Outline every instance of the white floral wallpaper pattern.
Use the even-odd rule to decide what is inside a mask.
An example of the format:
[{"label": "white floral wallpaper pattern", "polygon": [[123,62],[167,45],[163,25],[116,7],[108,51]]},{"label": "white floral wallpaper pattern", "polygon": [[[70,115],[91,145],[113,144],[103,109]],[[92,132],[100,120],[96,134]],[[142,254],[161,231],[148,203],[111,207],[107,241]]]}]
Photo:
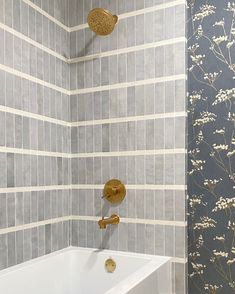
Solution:
[{"label": "white floral wallpaper pattern", "polygon": [[226,294],[235,293],[235,2],[222,0],[188,0],[188,79],[189,143],[188,174],[188,210],[189,232],[189,293],[221,293]]}]

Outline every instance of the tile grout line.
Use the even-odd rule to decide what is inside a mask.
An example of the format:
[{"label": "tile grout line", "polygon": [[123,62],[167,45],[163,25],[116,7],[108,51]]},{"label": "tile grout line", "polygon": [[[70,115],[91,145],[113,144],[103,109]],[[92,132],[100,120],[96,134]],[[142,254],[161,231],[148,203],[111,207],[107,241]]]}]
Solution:
[{"label": "tile grout line", "polygon": [[85,153],[81,153],[71,154],[71,158],[82,158],[101,157],[111,157],[132,156],[151,155],[158,155],[177,154],[186,154],[187,152],[187,150],[182,148],[177,148],[179,149],[165,149],[145,150],[140,150],[126,151],[106,152],[101,152]]},{"label": "tile grout line", "polygon": [[30,149],[16,148],[12,147],[0,146],[0,153],[9,153],[26,155],[45,156],[49,157],[66,158],[70,159],[77,158],[85,158],[106,157],[112,157],[133,156],[155,155],[180,154],[186,154],[187,150],[182,148],[176,149],[166,149],[144,150],[125,151],[109,152],[105,152],[83,153],[64,153],[49,151],[45,151]]},{"label": "tile grout line", "polygon": [[[120,222],[123,223],[130,223],[156,225],[165,225],[181,227],[185,227],[187,226],[187,222],[185,221],[176,221],[162,220],[144,219],[134,218],[120,217]],[[79,216],[73,215],[71,216],[72,220],[79,220],[96,221],[100,220],[100,216]]]},{"label": "tile grout line", "polygon": [[39,114],[22,110],[0,105],[0,111],[2,112],[9,113],[38,120],[52,123],[64,126],[71,127],[89,126],[92,125],[109,124],[126,122],[139,121],[146,120],[159,119],[170,118],[183,117],[187,117],[187,112],[182,111],[167,113],[149,114],[151,115],[134,116],[120,117],[104,119],[87,121],[68,122],[66,121],[57,119]]},{"label": "tile grout line", "polygon": [[[97,216],[83,216],[69,215],[71,216],[66,216],[54,218],[36,222],[28,223],[29,224],[18,225],[10,227],[0,229],[0,235],[18,231],[32,228],[37,227],[44,225],[58,223],[58,222],[82,220],[85,221],[91,221],[98,222],[98,219],[99,221],[101,217]],[[120,221],[121,223],[125,223],[153,225],[161,225],[170,226],[183,227],[187,227],[187,222],[181,221],[156,220],[150,219],[144,219],[132,218],[120,217]]]},{"label": "tile grout line", "polygon": [[[147,13],[156,11],[161,10],[172,7],[182,4],[185,4],[185,0],[177,0],[153,6],[145,8],[136,10],[132,12],[128,12],[124,13],[118,15],[119,19],[123,19]],[[67,26],[60,21],[55,18],[45,11],[38,6],[33,3],[29,0],[23,0],[23,2],[37,11],[62,28],[66,31],[69,32],[73,32],[87,28],[88,28],[88,24],[86,23],[71,27]]]},{"label": "tile grout line", "polygon": [[[91,189],[92,190],[103,190],[103,185],[101,184],[91,185],[93,184],[68,184],[66,185],[60,185],[42,186],[14,187],[10,187],[0,188],[0,194],[14,193],[27,192],[47,191],[58,190],[87,190]],[[174,184],[170,185],[148,185],[142,184],[144,185],[126,185],[126,188],[132,190],[186,190],[187,186],[183,185],[178,185]]]},{"label": "tile grout line", "polygon": [[[133,185],[127,184],[126,187],[127,189],[134,190],[186,190],[187,186],[185,185],[178,185],[174,184],[170,185],[163,185],[165,184],[159,185],[149,185],[145,184],[141,185]],[[96,185],[88,184],[80,184],[76,185],[71,185],[71,189],[81,190],[92,189],[97,190],[95,189],[102,190],[103,190],[104,186],[103,185],[95,184]]]},{"label": "tile grout line", "polygon": [[96,92],[109,90],[116,89],[126,88],[134,86],[146,85],[164,82],[170,81],[183,80],[187,80],[187,78],[186,74],[179,74],[177,75],[165,76],[149,79],[140,80],[131,82],[127,82],[114,84],[101,86],[96,87],[86,88],[80,89],[70,90],[70,95],[75,95],[79,94],[92,93]]},{"label": "tile grout line", "polygon": [[71,123],[66,121],[61,120],[46,116],[35,113],[22,110],[5,106],[0,105],[0,111],[2,112],[9,113],[21,116],[39,120],[42,121],[53,123],[59,125],[70,127],[71,127]]},{"label": "tile grout line", "polygon": [[25,187],[27,186],[21,187],[10,187],[0,188],[0,194],[14,193],[27,192],[33,192],[44,191],[61,190],[71,190],[71,185],[69,184],[67,185],[60,185],[42,186],[31,186]]},{"label": "tile grout line", "polygon": [[54,157],[71,158],[71,154],[69,153],[64,153],[49,151],[45,151],[29,149],[17,148],[8,147],[0,146],[0,153],[9,153],[27,155],[43,156]]},{"label": "tile grout line", "polygon": [[34,222],[27,224],[20,225],[6,228],[0,229],[0,235],[7,234],[12,232],[16,232],[19,231],[33,228],[46,225],[49,224],[53,224],[57,223],[71,220],[71,216],[63,216],[65,217],[60,217],[46,220],[42,221]]},{"label": "tile grout line", "polygon": [[84,121],[72,122],[71,125],[73,127],[86,126],[95,125],[106,124],[110,124],[126,122],[139,121],[146,120],[159,119],[170,118],[183,117],[187,117],[187,112],[181,111],[178,112],[162,113],[146,115],[138,116],[130,116],[124,117],[112,118],[96,120]]}]

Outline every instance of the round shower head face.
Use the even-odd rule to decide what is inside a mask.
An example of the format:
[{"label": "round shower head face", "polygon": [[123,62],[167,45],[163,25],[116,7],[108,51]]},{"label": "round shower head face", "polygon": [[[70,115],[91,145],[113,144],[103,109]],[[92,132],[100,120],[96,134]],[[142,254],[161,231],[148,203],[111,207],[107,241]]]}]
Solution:
[{"label": "round shower head face", "polygon": [[113,31],[117,22],[118,18],[116,15],[113,15],[108,11],[101,8],[95,8],[89,12],[87,20],[90,28],[93,31],[98,35],[105,36],[111,34]]}]

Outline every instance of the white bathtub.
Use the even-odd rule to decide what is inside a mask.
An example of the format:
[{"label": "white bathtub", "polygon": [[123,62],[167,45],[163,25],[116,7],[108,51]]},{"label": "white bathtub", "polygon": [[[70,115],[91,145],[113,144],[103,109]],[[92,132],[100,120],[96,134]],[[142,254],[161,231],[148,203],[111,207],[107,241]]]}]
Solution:
[{"label": "white bathtub", "polygon": [[[100,250],[77,248],[72,247],[13,267],[0,272],[0,293],[3,294],[126,294],[171,294],[171,282],[170,259],[166,257],[127,253],[105,250]],[[114,273],[107,273],[104,266],[106,259],[111,258],[115,261],[117,266]]]}]

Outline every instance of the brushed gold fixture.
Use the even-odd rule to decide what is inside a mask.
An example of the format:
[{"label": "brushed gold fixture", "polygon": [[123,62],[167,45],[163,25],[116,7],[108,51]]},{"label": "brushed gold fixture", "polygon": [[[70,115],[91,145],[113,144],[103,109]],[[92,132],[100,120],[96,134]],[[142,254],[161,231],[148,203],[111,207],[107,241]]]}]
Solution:
[{"label": "brushed gold fixture", "polygon": [[120,180],[116,179],[112,179],[106,183],[103,192],[103,198],[107,198],[105,199],[112,203],[118,203],[122,202],[125,197],[126,193],[126,190],[124,185]]},{"label": "brushed gold fixture", "polygon": [[108,273],[113,273],[115,271],[116,267],[116,262],[111,258],[110,258],[106,260],[105,263],[105,268]]},{"label": "brushed gold fixture", "polygon": [[113,224],[117,225],[120,221],[120,219],[118,215],[114,214],[111,217],[107,218],[102,217],[102,219],[98,221],[98,226],[99,224],[100,229],[106,229],[106,226],[110,224]]},{"label": "brushed gold fixture", "polygon": [[95,32],[98,35],[104,36],[108,35],[112,33],[118,20],[118,17],[115,15],[113,15],[108,11],[102,8],[95,8],[89,12],[87,19],[88,24],[91,30]]}]

